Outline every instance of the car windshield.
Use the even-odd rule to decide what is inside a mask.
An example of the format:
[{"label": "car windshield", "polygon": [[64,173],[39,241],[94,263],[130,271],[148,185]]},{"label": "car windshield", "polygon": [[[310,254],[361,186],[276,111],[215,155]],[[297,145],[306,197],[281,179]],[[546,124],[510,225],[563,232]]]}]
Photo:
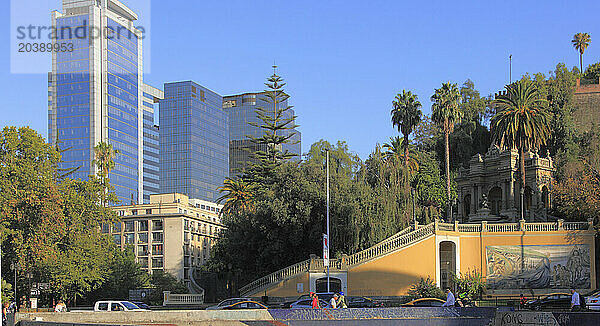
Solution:
[{"label": "car windshield", "polygon": [[121,302],[123,306],[124,306],[129,310],[141,309],[139,307],[132,303],[127,301],[122,301],[124,302]]}]

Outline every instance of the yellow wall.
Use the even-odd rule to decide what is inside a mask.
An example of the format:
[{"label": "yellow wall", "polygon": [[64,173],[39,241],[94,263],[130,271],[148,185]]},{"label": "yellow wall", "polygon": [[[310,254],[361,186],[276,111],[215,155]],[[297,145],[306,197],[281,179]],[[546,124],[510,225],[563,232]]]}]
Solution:
[{"label": "yellow wall", "polygon": [[[347,294],[354,296],[397,296],[406,295],[411,285],[418,281],[421,277],[425,278],[429,277],[433,282],[437,282],[436,273],[439,267],[436,263],[436,242],[452,240],[458,243],[459,264],[458,269],[461,273],[475,270],[480,271],[484,280],[487,272],[486,261],[486,246],[535,245],[561,245],[588,244],[590,249],[591,273],[591,290],[596,288],[596,275],[594,235],[593,231],[566,231],[528,232],[524,235],[520,232],[490,233],[492,232],[479,233],[438,231],[435,235],[410,246],[388,255],[365,263],[350,269],[347,275]],[[299,295],[296,291],[296,283],[303,283],[305,294],[310,289],[308,272],[294,278],[280,283],[266,292],[268,296],[294,296]],[[506,294],[513,290],[505,290]]]},{"label": "yellow wall", "polygon": [[[270,296],[279,297],[296,297],[309,292],[309,273],[307,272],[297,276],[293,278],[279,283],[275,286],[268,290],[267,289],[266,295]],[[298,293],[296,287],[298,283],[303,283],[303,293]],[[264,293],[257,293],[254,295],[259,296],[265,294]]]},{"label": "yellow wall", "polygon": [[435,279],[435,236],[431,237],[418,243],[394,253],[358,266],[348,271],[348,295],[360,296],[364,295],[369,296],[396,296],[405,294],[413,283],[419,280],[420,277]]}]

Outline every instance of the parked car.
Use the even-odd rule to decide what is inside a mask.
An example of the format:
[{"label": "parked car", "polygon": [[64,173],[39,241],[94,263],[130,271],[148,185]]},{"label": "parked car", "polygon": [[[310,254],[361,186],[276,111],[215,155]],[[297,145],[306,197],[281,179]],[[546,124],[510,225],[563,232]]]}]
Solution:
[{"label": "parked car", "polygon": [[403,307],[441,307],[445,302],[446,301],[438,298],[419,298],[406,303],[401,305]]},{"label": "parked car", "polygon": [[138,301],[133,301],[131,302],[137,306],[142,309],[151,310],[149,306],[145,303]]},{"label": "parked car", "polygon": [[[310,299],[304,299],[302,300],[298,300],[290,305],[290,309],[312,309],[312,300]],[[329,303],[322,299],[319,299],[321,309],[322,308],[330,308]]]},{"label": "parked car", "polygon": [[218,304],[217,305],[206,308],[208,310],[220,310],[233,304],[238,302],[247,301],[251,301],[251,299],[246,297],[241,297],[243,298],[231,298],[224,300]]},{"label": "parked car", "polygon": [[259,302],[253,301],[242,301],[233,304],[223,308],[221,309],[226,310],[247,309],[267,309],[269,308]]},{"label": "parked car", "polygon": [[525,303],[524,308],[532,310],[569,310],[571,302],[571,294],[567,293],[553,293],[542,296],[538,299],[530,300]]},{"label": "parked car", "polygon": [[147,309],[143,309],[139,307],[133,303],[129,301],[108,300],[104,301],[97,301],[94,306],[94,311],[150,311]]},{"label": "parked car", "polygon": [[346,299],[348,307],[351,308],[371,308],[382,307],[385,306],[381,303],[374,300],[370,298],[364,297],[347,297]]},{"label": "parked car", "polygon": [[586,305],[587,309],[591,310],[598,311],[600,310],[600,289],[589,294],[585,297],[584,301]]}]

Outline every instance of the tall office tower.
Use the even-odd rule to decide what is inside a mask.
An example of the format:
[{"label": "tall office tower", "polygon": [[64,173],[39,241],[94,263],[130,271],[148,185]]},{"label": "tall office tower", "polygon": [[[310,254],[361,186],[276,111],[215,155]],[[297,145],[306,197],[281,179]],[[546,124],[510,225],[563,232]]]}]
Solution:
[{"label": "tall office tower", "polygon": [[[266,150],[253,142],[249,137],[259,138],[264,134],[264,130],[249,123],[262,124],[256,113],[256,108],[273,109],[273,104],[269,102],[265,93],[261,92],[259,93],[246,93],[237,95],[225,96],[223,99],[223,108],[229,113],[229,172],[231,176],[240,174],[250,163],[254,161],[252,153],[260,149]],[[286,150],[297,155],[292,160],[300,160],[301,150],[301,133],[296,128],[285,132],[294,134],[290,139],[289,143],[283,145],[282,150]],[[287,99],[277,104],[278,109],[286,108],[288,105]],[[288,118],[295,115],[294,110],[290,109],[285,114],[284,118]]]},{"label": "tall office tower", "polygon": [[164,89],[165,99],[160,101],[159,109],[160,133],[160,193],[182,193],[187,195],[191,198],[201,199],[213,202],[220,196],[217,188],[222,185],[224,180],[229,174],[229,164],[227,114],[222,107],[222,96],[192,81],[183,81],[165,84]]},{"label": "tall office tower", "polygon": [[95,146],[102,141],[110,143],[119,153],[115,158],[115,168],[109,173],[109,178],[121,203],[139,202],[143,201],[143,126],[142,91],[142,33],[132,26],[138,15],[116,0],[63,0],[63,13],[52,12],[52,22],[57,43],[64,43],[74,51],[52,52],[52,73],[49,79],[49,140],[64,149],[62,168],[80,167],[71,177],[86,179],[97,170],[93,163]]},{"label": "tall office tower", "polygon": [[143,202],[146,204],[150,202],[150,194],[159,194],[160,188],[159,142],[159,130],[158,121],[155,122],[155,107],[159,105],[159,101],[164,98],[164,92],[146,84],[143,84]]}]

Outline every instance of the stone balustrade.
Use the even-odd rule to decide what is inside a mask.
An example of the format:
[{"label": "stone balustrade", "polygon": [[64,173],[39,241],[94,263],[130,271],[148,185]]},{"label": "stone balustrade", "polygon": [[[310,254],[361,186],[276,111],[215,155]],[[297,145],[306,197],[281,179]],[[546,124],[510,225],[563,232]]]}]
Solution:
[{"label": "stone balustrade", "polygon": [[200,305],[204,303],[204,294],[173,294],[168,291],[163,291],[163,306],[176,305]]}]

